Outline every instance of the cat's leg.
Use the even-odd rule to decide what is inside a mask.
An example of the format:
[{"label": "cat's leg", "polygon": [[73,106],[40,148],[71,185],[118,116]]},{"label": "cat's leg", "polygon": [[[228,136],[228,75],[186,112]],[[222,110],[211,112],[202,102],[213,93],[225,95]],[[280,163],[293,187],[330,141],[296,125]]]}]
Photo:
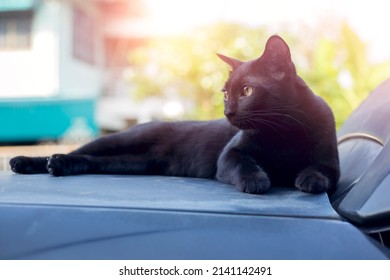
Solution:
[{"label": "cat's leg", "polygon": [[337,183],[339,176],[339,172],[337,168],[333,168],[328,166],[320,165],[314,165],[306,168],[299,173],[295,181],[295,187],[304,192],[313,193],[331,192],[335,187]]},{"label": "cat's leg", "polygon": [[132,155],[112,156],[99,156],[63,154],[54,154],[48,160],[47,165],[47,169],[50,174],[56,176],[64,176],[82,174],[148,174],[156,169],[152,161],[146,159],[141,156]]},{"label": "cat's leg", "polygon": [[[9,162],[12,171],[16,173],[23,174],[31,174],[48,173],[47,164],[48,166],[48,161],[50,157],[34,157],[19,156],[12,158]],[[90,151],[92,153],[98,153],[105,150],[103,149],[108,146],[106,145],[95,145],[99,141],[95,140],[81,147],[70,153],[71,154],[81,154],[86,151],[86,152]],[[93,146],[93,149],[89,148]]]},{"label": "cat's leg", "polygon": [[148,150],[154,145],[158,144],[158,140],[165,134],[164,123],[147,123],[145,124],[141,124],[124,131],[103,136],[92,141],[69,153],[71,155],[80,155],[103,156],[119,156],[125,154],[138,154],[142,151]]},{"label": "cat's leg", "polygon": [[217,173],[216,178],[221,181],[235,186],[240,191],[253,194],[261,194],[266,192],[270,188],[271,184],[269,177],[266,173],[252,158],[233,148],[225,148],[225,149],[219,158],[217,165]]},{"label": "cat's leg", "polygon": [[217,179],[223,182],[227,183],[232,184],[238,189],[243,192],[254,194],[261,194],[266,192],[270,188],[271,184],[270,180],[268,176],[262,168],[251,158],[247,156],[243,155],[239,152],[234,150],[231,150],[223,154],[222,154],[218,162],[217,171]]},{"label": "cat's leg", "polygon": [[[129,153],[135,152],[136,154],[140,150],[144,150],[148,149],[152,142],[151,140],[147,138],[148,134],[146,134],[149,126],[143,125],[145,126],[137,126],[130,130],[101,137],[90,142],[69,153],[69,155],[80,155],[103,156],[111,156],[120,155],[124,152]],[[11,170],[20,174],[27,174],[48,173],[47,165],[49,157],[31,157],[19,156],[11,159],[10,162]],[[78,173],[82,172],[82,167],[78,171],[76,166],[74,172]],[[65,169],[63,173],[68,173]]]},{"label": "cat's leg", "polygon": [[23,174],[31,174],[48,173],[48,171],[46,167],[47,165],[48,157],[32,157],[19,156],[12,158],[9,163],[10,163],[11,170],[16,173]]}]

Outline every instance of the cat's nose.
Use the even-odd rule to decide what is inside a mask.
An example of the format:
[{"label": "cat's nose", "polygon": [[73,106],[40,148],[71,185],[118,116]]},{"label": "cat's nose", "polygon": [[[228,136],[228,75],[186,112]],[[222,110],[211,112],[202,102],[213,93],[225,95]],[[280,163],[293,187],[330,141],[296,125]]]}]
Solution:
[{"label": "cat's nose", "polygon": [[234,116],[235,115],[235,111],[230,109],[231,108],[225,108],[224,113],[226,117],[230,118]]}]

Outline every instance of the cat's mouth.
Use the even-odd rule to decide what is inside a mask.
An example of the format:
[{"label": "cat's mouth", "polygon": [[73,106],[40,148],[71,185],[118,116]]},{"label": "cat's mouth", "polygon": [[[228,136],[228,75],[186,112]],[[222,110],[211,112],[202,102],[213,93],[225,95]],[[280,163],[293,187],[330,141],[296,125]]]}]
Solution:
[{"label": "cat's mouth", "polygon": [[240,117],[235,115],[236,116],[228,116],[226,117],[229,122],[234,126],[242,130],[251,129],[255,128],[254,124],[247,119],[241,118]]}]

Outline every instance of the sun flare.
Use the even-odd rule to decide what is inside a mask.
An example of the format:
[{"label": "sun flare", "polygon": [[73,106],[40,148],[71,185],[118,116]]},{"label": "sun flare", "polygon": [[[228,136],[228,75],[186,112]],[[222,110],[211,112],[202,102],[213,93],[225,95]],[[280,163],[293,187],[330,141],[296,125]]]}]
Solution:
[{"label": "sun flare", "polygon": [[193,1],[169,0],[162,1],[156,0],[145,0],[145,4],[148,16],[148,23],[156,35],[162,35],[180,33],[187,31],[189,28],[209,22],[214,21],[218,18],[218,6],[222,1],[207,1],[203,0]]}]

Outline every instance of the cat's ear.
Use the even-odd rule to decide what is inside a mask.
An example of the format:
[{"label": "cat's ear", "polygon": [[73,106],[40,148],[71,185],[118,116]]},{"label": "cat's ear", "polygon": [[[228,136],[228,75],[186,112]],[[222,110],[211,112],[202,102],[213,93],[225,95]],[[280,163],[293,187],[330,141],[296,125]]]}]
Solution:
[{"label": "cat's ear", "polygon": [[218,57],[226,63],[231,66],[233,70],[235,69],[243,63],[243,62],[240,61],[236,59],[225,56],[221,54],[217,54]]},{"label": "cat's ear", "polygon": [[286,43],[281,37],[277,35],[272,35],[267,41],[264,53],[264,55],[276,62],[279,60],[283,60],[284,62],[291,61],[291,56],[289,47]]},{"label": "cat's ear", "polygon": [[291,55],[289,47],[286,43],[281,37],[277,35],[272,35],[268,40],[266,44],[264,52],[261,58],[263,58],[268,61],[269,69],[271,76],[278,80],[280,80],[288,74],[288,73],[295,72],[295,68],[293,64],[291,59]]}]

